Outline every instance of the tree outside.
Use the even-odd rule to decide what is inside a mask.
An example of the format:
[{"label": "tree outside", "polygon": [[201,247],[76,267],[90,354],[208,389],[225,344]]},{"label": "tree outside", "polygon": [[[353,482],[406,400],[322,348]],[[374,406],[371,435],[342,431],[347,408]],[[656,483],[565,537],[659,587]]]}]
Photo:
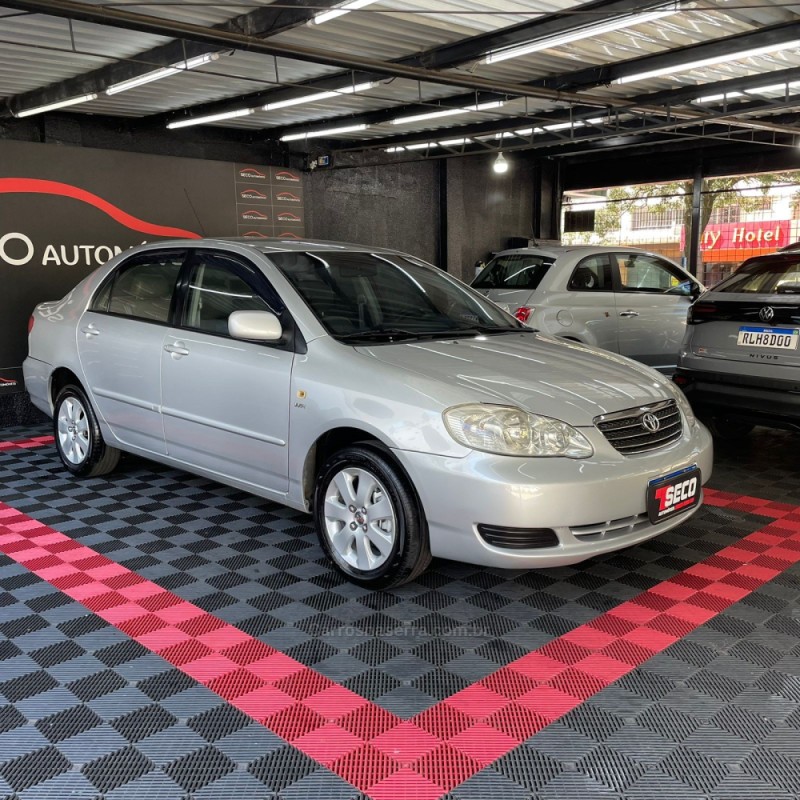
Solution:
[{"label": "tree outside", "polygon": [[[575,233],[565,233],[562,238],[565,244],[595,244],[637,246],[658,251],[686,265],[690,264],[693,180],[625,186],[566,194],[564,210],[594,210],[594,230]],[[747,242],[733,254],[729,248],[720,257],[738,262],[759,252],[745,244],[765,245],[757,249],[767,252],[800,238],[800,171],[708,178],[704,180],[700,208],[701,238],[708,229],[707,241],[701,244],[700,279],[719,278],[737,264],[716,260],[713,245],[725,226],[741,226],[740,238],[751,236],[748,226],[753,227],[755,223],[767,224],[778,218],[784,223],[778,240],[773,231],[765,231],[766,241]]]}]

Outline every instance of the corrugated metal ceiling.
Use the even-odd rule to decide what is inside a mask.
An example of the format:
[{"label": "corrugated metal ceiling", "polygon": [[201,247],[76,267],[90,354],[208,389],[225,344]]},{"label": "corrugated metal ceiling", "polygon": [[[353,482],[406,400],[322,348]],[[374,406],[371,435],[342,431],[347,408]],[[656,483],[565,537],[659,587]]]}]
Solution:
[{"label": "corrugated metal ceiling", "polygon": [[[271,37],[275,43],[302,45],[345,55],[356,54],[386,61],[522,23],[554,11],[575,11],[579,4],[570,0],[519,2],[512,0],[436,0],[435,14],[427,0],[380,0],[364,10],[347,14],[322,25],[304,24]],[[686,6],[680,12],[658,20],[490,65],[478,59],[450,70],[502,83],[522,83],[595,65],[608,64],[800,19],[800,7],[768,3],[754,7],[733,1],[723,10],[702,10]],[[75,22],[39,14],[25,15],[0,7],[0,96],[8,98],[70,79],[119,60],[134,59],[154,47],[171,41],[167,37],[138,33],[109,26]],[[240,97],[288,84],[323,78],[339,70],[299,60],[235,51],[206,66],[125,92],[73,107],[71,112],[136,117],[183,111],[190,115],[194,107],[220,100],[237,101]],[[457,88],[399,78],[380,81],[369,91],[216,123],[225,127],[256,129],[300,125],[407,104],[430,103],[465,91]],[[721,64],[632,83],[592,88],[598,97],[623,97],[685,85],[702,84],[745,75],[768,72],[800,65],[800,48],[744,59],[732,58]],[[346,138],[367,140],[414,131],[437,131],[467,123],[528,114],[535,121],[537,114],[555,108],[551,102],[514,99],[497,109],[402,126],[377,124]],[[271,3],[266,2],[197,4],[191,0],[171,0],[124,8],[169,20],[212,26]],[[104,0],[84,0],[100,6]]]}]

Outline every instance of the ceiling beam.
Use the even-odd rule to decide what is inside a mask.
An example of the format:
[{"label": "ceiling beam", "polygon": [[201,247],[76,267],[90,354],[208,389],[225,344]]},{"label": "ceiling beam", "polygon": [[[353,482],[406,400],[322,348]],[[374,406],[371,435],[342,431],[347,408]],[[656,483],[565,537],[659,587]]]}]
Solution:
[{"label": "ceiling beam", "polygon": [[643,72],[665,68],[677,67],[684,63],[710,58],[727,57],[734,61],[738,52],[778,44],[795,39],[800,40],[800,20],[760,28],[750,31],[668,50],[623,61],[595,66],[531,81],[536,85],[555,89],[574,90],[612,83],[616,80]]},{"label": "ceiling beam", "polygon": [[[681,107],[686,106],[693,112],[685,118],[700,120],[713,111],[703,104],[697,105],[692,103],[697,97],[743,91],[764,86],[800,81],[800,66],[764,74],[751,75],[697,86],[685,87],[629,97],[616,108],[614,113],[663,113],[683,114]],[[531,125],[579,120],[599,115],[596,107],[574,106],[570,113],[563,110],[546,112],[534,111],[527,115],[499,118],[489,121],[457,126],[447,125],[441,128],[391,136],[380,140],[388,146],[440,138],[457,138],[472,130],[478,131],[486,129],[511,131],[515,128],[525,128]],[[277,138],[284,133],[320,129],[347,124],[382,124],[402,115],[434,111],[433,104],[411,104],[378,111],[329,118],[316,125],[298,125],[275,129],[274,134]],[[464,94],[442,100],[441,108],[462,107],[468,103],[475,104],[475,94]],[[480,93],[478,102],[506,97],[496,93]],[[727,113],[734,116],[743,105],[737,102],[731,102],[727,104]],[[364,141],[364,147],[371,147],[374,139]],[[800,106],[800,97],[794,99]]]},{"label": "ceiling beam", "polygon": [[[631,134],[643,134],[707,126],[719,126],[770,132],[794,138],[797,134],[796,118],[787,123],[744,119],[746,115],[773,112],[782,109],[795,109],[799,106],[795,97],[774,101],[765,100],[743,104],[734,120],[729,110],[721,109],[710,111],[702,117],[682,118],[662,109],[660,114],[652,114],[632,120],[620,121],[610,120],[601,124],[589,125],[563,132],[544,132],[514,139],[500,139],[474,143],[475,149],[487,146],[505,150],[520,149],[537,150],[592,141],[612,139]],[[494,136],[531,125],[518,119],[513,127],[508,125],[508,120],[497,120],[449,129],[438,135],[420,133],[412,137],[394,137],[363,141],[356,146],[348,143],[333,149],[339,152],[373,151],[431,141]],[[426,151],[420,149],[414,153],[418,157],[424,157]],[[465,150],[473,146],[467,145]]]},{"label": "ceiling beam", "polygon": [[371,71],[381,75],[408,78],[412,80],[475,90],[493,90],[515,95],[593,104],[606,105],[606,101],[598,101],[591,97],[511,82],[499,82],[480,78],[464,73],[438,71],[349,54],[345,55],[335,52],[307,46],[263,40],[241,33],[225,31],[176,20],[167,20],[111,7],[98,6],[70,0],[2,0],[4,6],[17,9],[162,36],[180,36],[213,46],[227,47],[274,56],[283,56],[307,62],[353,70]]},{"label": "ceiling beam", "polygon": [[[490,51],[567,31],[603,17],[630,13],[648,8],[658,3],[642,3],[638,0],[595,0],[572,9],[567,13],[561,12],[550,14],[513,26],[466,38],[388,62],[400,66],[417,67],[433,70],[447,69],[474,61]],[[231,99],[196,105],[190,109],[197,116],[220,113],[244,107],[257,107],[272,102],[299,97],[308,92],[301,90],[325,91],[336,90],[349,83],[376,82],[387,75],[367,70],[348,70],[299,82],[295,86],[263,90]],[[495,87],[490,87],[484,91],[490,91]]]},{"label": "ceiling beam", "polygon": [[[150,49],[134,56],[68,79],[14,97],[10,104],[14,110],[36,107],[68,98],[90,93],[99,93],[112,85],[191,58],[219,50],[205,43],[184,39],[175,39],[170,42]],[[306,23],[323,8],[337,5],[342,0],[280,0],[279,7],[263,6],[214,26],[214,30],[235,32],[258,38],[269,37]]]}]

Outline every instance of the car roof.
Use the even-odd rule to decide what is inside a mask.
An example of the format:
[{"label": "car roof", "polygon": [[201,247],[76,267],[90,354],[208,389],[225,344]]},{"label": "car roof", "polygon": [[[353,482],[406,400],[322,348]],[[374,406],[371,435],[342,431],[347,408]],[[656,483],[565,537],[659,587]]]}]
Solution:
[{"label": "car roof", "polygon": [[266,254],[278,252],[291,252],[326,251],[330,252],[345,251],[396,253],[401,252],[391,248],[378,247],[348,242],[308,238],[290,239],[275,237],[217,237],[196,240],[192,240],[192,244],[235,244],[247,246]]},{"label": "car roof", "polygon": [[545,255],[555,258],[568,253],[575,253],[584,254],[608,252],[620,252],[651,253],[643,249],[630,246],[573,245],[543,245],[520,248],[515,248],[499,251],[496,255],[518,254]]}]

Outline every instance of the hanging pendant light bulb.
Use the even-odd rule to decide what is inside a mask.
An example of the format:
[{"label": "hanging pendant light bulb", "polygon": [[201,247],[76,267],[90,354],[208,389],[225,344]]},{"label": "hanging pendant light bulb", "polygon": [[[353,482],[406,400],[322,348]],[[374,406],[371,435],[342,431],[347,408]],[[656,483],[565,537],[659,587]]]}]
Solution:
[{"label": "hanging pendant light bulb", "polygon": [[493,171],[498,174],[502,174],[507,172],[509,168],[509,165],[502,152],[499,152],[493,164]]}]

